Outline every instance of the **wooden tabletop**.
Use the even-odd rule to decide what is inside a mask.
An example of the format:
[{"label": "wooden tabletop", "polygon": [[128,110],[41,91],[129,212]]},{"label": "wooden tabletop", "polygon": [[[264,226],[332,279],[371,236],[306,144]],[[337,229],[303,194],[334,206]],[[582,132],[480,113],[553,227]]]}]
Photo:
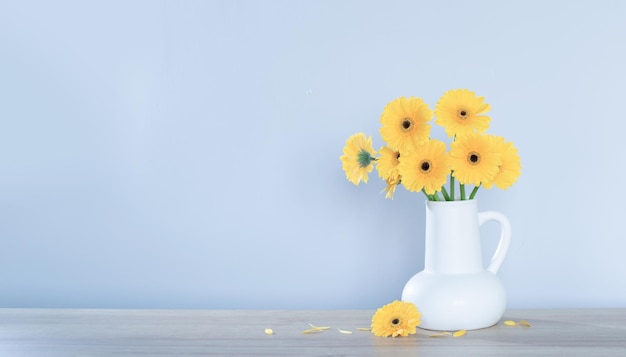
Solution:
[{"label": "wooden tabletop", "polygon": [[[189,356],[215,355],[221,356],[469,356],[626,356],[626,309],[534,310],[508,310],[503,319],[515,321],[525,320],[531,323],[531,327],[505,325],[501,323],[486,329],[469,331],[463,337],[429,337],[434,331],[420,330],[410,337],[385,338],[373,336],[370,332],[356,330],[360,327],[368,327],[373,311],[362,310],[278,311],[244,310],[87,310],[65,309],[0,309],[0,356],[14,357],[31,356]],[[310,325],[332,327],[318,334],[302,334]],[[265,328],[273,329],[274,335],[266,334]],[[353,333],[341,333],[338,329]]]}]

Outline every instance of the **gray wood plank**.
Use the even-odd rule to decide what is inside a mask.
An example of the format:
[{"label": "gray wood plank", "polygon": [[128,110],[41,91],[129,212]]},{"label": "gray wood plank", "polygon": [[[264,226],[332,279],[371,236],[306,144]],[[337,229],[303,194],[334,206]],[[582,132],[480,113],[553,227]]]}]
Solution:
[{"label": "gray wood plank", "polygon": [[[0,309],[0,356],[199,356],[206,355],[229,356],[368,356],[376,355],[413,356],[526,356],[530,355],[549,356],[561,355],[576,356],[626,356],[626,309],[552,310],[509,310],[502,319],[526,320],[532,323],[532,327],[511,327],[500,324],[486,329],[470,331],[463,337],[428,338],[432,331],[418,330],[418,334],[403,338],[381,338],[355,328],[369,326],[373,311],[353,310],[313,311],[203,310],[148,310]],[[310,323],[320,326],[332,326],[331,330],[316,335],[303,335],[302,331],[308,328]],[[273,328],[275,335],[265,335],[264,328]],[[339,333],[336,328],[353,331],[350,335]]]}]

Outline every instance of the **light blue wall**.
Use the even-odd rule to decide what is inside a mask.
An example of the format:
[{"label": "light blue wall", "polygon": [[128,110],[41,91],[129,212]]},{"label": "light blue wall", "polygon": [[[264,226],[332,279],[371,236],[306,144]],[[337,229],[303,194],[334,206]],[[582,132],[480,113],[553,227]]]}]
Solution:
[{"label": "light blue wall", "polygon": [[[386,103],[399,96],[421,96],[432,106],[447,89],[471,88],[492,104],[490,131],[516,143],[522,157],[523,175],[512,189],[479,192],[479,208],[504,212],[513,224],[513,243],[500,273],[509,294],[509,308],[626,306],[624,119],[626,88],[626,1],[608,1],[160,1],[0,1],[0,307],[267,308],[374,308],[398,298],[405,281],[423,267],[424,197],[400,188],[392,202],[380,194],[384,184],[373,174],[368,185],[355,187],[345,179],[339,159],[346,138],[359,130],[373,136],[375,147],[381,147],[378,119]],[[483,227],[485,260],[495,246],[497,226]]]}]

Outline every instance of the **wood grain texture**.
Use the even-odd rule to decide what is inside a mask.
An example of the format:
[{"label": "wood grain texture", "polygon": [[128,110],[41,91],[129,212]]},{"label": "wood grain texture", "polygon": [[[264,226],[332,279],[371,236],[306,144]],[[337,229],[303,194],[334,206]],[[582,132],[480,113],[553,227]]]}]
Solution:
[{"label": "wood grain texture", "polygon": [[[205,355],[228,356],[506,356],[626,356],[626,309],[540,310],[509,310],[502,320],[528,320],[533,327],[506,326],[501,322],[495,326],[485,329],[470,331],[464,336],[435,338],[428,337],[434,331],[418,330],[418,334],[403,338],[379,338],[368,332],[358,331],[357,327],[368,327],[373,311],[358,310],[314,311],[202,310],[148,310],[0,309],[0,356],[201,356]],[[301,332],[309,328],[309,324],[333,327],[319,334],[306,335]],[[270,336],[263,331],[269,327],[276,333]],[[342,334],[337,329],[352,331],[352,334]]]}]

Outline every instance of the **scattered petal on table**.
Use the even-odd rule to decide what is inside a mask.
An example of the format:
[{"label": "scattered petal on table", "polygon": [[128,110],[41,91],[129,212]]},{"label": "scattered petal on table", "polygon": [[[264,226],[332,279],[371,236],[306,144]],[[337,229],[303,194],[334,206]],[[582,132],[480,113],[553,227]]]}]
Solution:
[{"label": "scattered petal on table", "polygon": [[460,330],[458,331],[457,331],[452,334],[454,338],[455,337],[460,337],[466,334],[467,331],[465,330]]},{"label": "scattered petal on table", "polygon": [[357,330],[360,331],[371,331],[371,328],[363,327],[358,327]]},{"label": "scattered petal on table", "polygon": [[305,330],[301,333],[306,334],[317,334],[323,332],[323,330],[321,330],[314,328],[312,328],[310,329]]},{"label": "scattered petal on table", "polygon": [[524,320],[520,320],[522,321],[519,321],[519,325],[526,327],[531,327],[532,325],[528,322]]},{"label": "scattered petal on table", "polygon": [[507,320],[503,322],[504,325],[511,326],[515,326],[518,324],[514,321],[510,320]]},{"label": "scattered petal on table", "polygon": [[312,328],[313,329],[322,331],[323,330],[327,330],[331,328],[326,326],[324,327],[320,327],[312,325],[314,324],[309,323],[309,324]]},{"label": "scattered petal on table", "polygon": [[265,333],[269,335],[273,335],[274,334],[273,330],[269,328],[265,328]]},{"label": "scattered petal on table", "polygon": [[339,329],[337,329],[340,333],[345,334],[352,334],[352,331],[343,330]]},{"label": "scattered petal on table", "polygon": [[428,336],[431,337],[442,337],[449,336],[453,335],[449,332],[445,331],[442,332],[434,333]]}]

